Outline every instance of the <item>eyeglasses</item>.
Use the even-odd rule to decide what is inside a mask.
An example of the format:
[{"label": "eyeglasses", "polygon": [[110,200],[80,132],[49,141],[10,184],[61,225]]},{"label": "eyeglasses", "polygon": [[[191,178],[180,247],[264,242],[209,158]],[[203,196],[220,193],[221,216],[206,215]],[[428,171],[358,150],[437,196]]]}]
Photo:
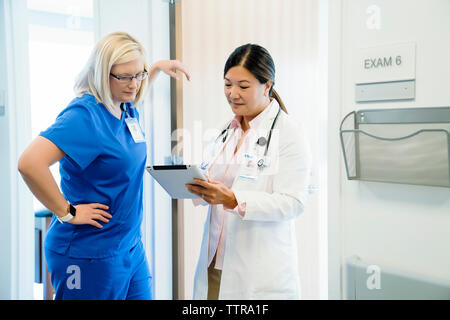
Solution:
[{"label": "eyeglasses", "polygon": [[145,71],[132,76],[118,76],[112,73],[110,73],[110,75],[117,79],[119,82],[124,83],[128,83],[130,82],[135,78],[139,83],[148,77],[148,73],[149,72]]}]

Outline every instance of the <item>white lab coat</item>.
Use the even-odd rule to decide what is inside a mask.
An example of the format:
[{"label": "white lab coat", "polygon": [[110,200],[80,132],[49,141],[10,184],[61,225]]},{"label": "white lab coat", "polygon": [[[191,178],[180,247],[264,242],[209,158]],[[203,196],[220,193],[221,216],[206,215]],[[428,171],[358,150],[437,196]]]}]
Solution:
[{"label": "white lab coat", "polygon": [[[311,157],[307,140],[299,125],[286,114],[281,112],[275,126],[268,151],[271,165],[258,173],[257,179],[252,180],[236,176],[231,189],[239,201],[246,201],[246,210],[244,218],[231,211],[227,216],[226,239],[219,299],[300,299],[300,287],[298,270],[296,236],[294,219],[303,211],[307,196],[307,189],[310,173]],[[206,299],[208,290],[207,265],[211,208],[210,206],[205,223],[200,256],[198,262],[194,283],[193,299]],[[259,126],[257,134],[251,136],[255,144],[259,136],[267,136],[279,106],[274,99],[269,106],[271,108]],[[224,146],[219,138],[221,146],[212,149],[216,154],[211,157],[211,164]],[[256,152],[261,159],[264,152],[264,147],[258,147]]]}]

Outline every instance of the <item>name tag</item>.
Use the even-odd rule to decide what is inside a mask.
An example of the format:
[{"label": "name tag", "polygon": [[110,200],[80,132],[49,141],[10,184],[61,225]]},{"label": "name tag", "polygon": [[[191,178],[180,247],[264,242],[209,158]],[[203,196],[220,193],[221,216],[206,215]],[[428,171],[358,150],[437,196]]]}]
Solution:
[{"label": "name tag", "polygon": [[243,178],[251,180],[256,180],[258,175],[258,168],[257,163],[254,156],[250,154],[246,153],[247,154],[244,154],[243,162],[241,166],[240,178]]},{"label": "name tag", "polygon": [[137,143],[145,142],[145,139],[141,128],[136,118],[126,118],[125,121],[128,128],[136,144]]}]

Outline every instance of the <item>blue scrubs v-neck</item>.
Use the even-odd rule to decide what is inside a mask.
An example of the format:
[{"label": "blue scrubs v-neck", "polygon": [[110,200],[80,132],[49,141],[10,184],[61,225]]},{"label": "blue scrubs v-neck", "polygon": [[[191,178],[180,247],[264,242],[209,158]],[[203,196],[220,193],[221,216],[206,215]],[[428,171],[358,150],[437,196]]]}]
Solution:
[{"label": "blue scrubs v-neck", "polygon": [[[115,255],[133,248],[141,239],[141,226],[143,211],[143,178],[146,160],[146,143],[135,143],[125,123],[126,114],[123,110],[121,120],[115,117],[90,94],[74,99],[58,116],[54,124],[39,134],[51,141],[67,154],[60,162],[61,190],[65,198],[72,204],[101,203],[109,206],[108,212],[113,216],[108,223],[98,222],[104,227],[100,229],[90,225],[75,225],[68,223],[61,224],[54,216],[50,225],[45,244],[47,249],[76,258],[101,258]],[[130,116],[139,119],[138,111],[127,102],[126,108]]]}]

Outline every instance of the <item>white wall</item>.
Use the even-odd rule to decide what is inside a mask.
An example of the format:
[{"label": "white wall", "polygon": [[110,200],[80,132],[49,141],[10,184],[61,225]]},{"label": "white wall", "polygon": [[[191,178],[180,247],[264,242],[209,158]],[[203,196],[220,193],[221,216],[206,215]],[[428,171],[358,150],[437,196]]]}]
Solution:
[{"label": "white wall", "polygon": [[[332,105],[340,106],[340,114],[344,115],[353,110],[363,109],[417,107],[450,106],[449,80],[450,76],[450,19],[450,2],[446,0],[342,0],[342,34],[341,51],[336,51],[337,56],[341,55],[341,70],[335,69],[330,72],[330,81],[336,78],[340,80],[330,84],[336,90],[341,90],[341,99]],[[340,243],[341,261],[350,256],[356,254],[364,260],[426,275],[450,279],[450,189],[446,188],[367,182],[347,181],[341,154],[339,158],[341,175],[341,203],[340,222],[336,221],[331,225],[330,232],[334,240]],[[353,69],[354,52],[359,48],[369,47],[404,42],[416,42],[416,97],[414,101],[356,104],[354,94],[355,75]],[[367,29],[366,22],[369,16],[365,10],[371,5],[377,5],[380,9],[380,29]],[[339,21],[334,21],[336,28],[340,28]],[[342,118],[333,120],[339,122]]]},{"label": "white wall", "polygon": [[34,220],[32,198],[18,172],[17,167],[18,158],[27,145],[31,135],[31,128],[29,116],[29,91],[27,46],[28,42],[27,29],[26,1],[0,0],[0,72],[2,76],[0,80],[0,91],[4,95],[5,115],[0,117],[0,148],[1,152],[0,161],[0,258],[0,299],[33,299],[34,263]]},{"label": "white wall", "polygon": [[[0,225],[0,251],[1,260],[0,265],[0,295],[0,299],[8,299],[11,295],[11,246],[11,211],[10,172],[11,168],[10,159],[10,145],[9,122],[9,109],[8,113],[0,117],[0,144],[2,152],[0,159],[0,203],[2,204],[0,210],[0,218],[3,222]],[[0,43],[0,74],[6,74],[6,43],[2,40]],[[6,100],[7,85],[7,81],[6,77],[0,77],[0,95],[4,96],[3,100]],[[1,0],[0,15],[0,21],[5,21],[5,4]],[[0,38],[5,39],[6,32],[4,23],[0,23]]]},{"label": "white wall", "polygon": [[[326,221],[325,194],[326,188],[323,169],[326,161],[326,151],[324,147],[326,138],[326,105],[318,98],[323,90],[318,63],[319,13],[318,2],[314,0],[284,0],[280,1],[268,0],[225,1],[219,0],[182,0],[182,52],[183,61],[192,72],[192,81],[183,85],[183,123],[190,136],[184,136],[184,159],[186,163],[201,163],[202,146],[212,138],[210,129],[219,129],[232,115],[223,93],[223,67],[228,56],[236,47],[248,43],[257,43],[267,48],[274,59],[277,71],[275,88],[282,98],[290,114],[303,125],[310,139],[316,166],[312,184],[319,185],[319,192],[310,198],[307,209],[296,221],[302,289],[302,296],[306,299],[319,299],[327,296],[326,282],[321,282],[322,272],[327,269],[320,266],[326,265],[327,257],[319,252],[326,252]],[[206,208],[193,208],[191,201],[184,201],[184,277],[184,298],[192,297],[193,279],[200,248],[200,244],[206,212]]]},{"label": "white wall", "polygon": [[326,197],[327,213],[327,226],[328,260],[327,258],[328,277],[327,281],[328,287],[328,299],[341,299],[341,258],[342,254],[341,219],[341,164],[340,143],[338,134],[339,130],[339,120],[341,117],[341,85],[342,81],[341,77],[342,41],[342,4],[341,0],[323,0],[321,3],[321,21],[326,20],[323,24],[323,29],[327,30],[326,35],[326,40],[321,47],[326,53],[326,59],[324,68],[326,71],[324,82],[324,89],[327,106],[327,118],[323,125],[327,137],[326,150],[327,163],[326,165],[327,193]]}]

